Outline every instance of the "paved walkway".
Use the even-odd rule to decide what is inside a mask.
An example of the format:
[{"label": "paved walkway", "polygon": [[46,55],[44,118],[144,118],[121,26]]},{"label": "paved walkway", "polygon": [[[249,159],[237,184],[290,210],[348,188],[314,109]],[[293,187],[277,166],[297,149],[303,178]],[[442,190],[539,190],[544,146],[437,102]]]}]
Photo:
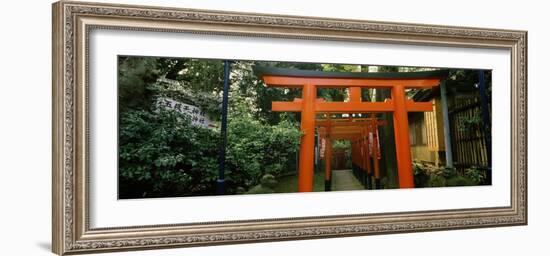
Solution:
[{"label": "paved walkway", "polygon": [[356,179],[351,170],[333,170],[332,175],[332,191],[336,191],[357,190],[363,190],[364,188],[360,181]]}]

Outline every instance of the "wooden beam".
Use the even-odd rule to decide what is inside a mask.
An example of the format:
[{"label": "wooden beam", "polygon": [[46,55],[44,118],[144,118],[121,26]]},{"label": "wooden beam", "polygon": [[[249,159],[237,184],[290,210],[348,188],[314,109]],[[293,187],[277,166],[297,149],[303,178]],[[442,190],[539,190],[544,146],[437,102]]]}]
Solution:
[{"label": "wooden beam", "polygon": [[328,130],[333,131],[360,131],[364,129],[365,129],[366,125],[365,124],[355,125],[346,125],[328,126],[320,126],[316,124],[319,128],[317,129],[320,131],[324,131]]},{"label": "wooden beam", "polygon": [[272,111],[275,112],[301,112],[302,107],[302,103],[300,102],[289,102],[277,101],[273,101],[272,104]]},{"label": "wooden beam", "polygon": [[331,131],[328,135],[326,131],[321,131],[318,133],[322,136],[328,137],[329,135],[332,139],[332,136],[348,135],[352,135],[358,138],[358,140],[361,136],[361,132],[356,130],[345,131]]},{"label": "wooden beam", "polygon": [[433,111],[433,106],[434,106],[432,102],[415,102],[412,100],[408,99],[405,104],[408,112],[429,112]]},{"label": "wooden beam", "polygon": [[318,103],[316,107],[316,111],[319,112],[347,113],[354,113],[377,112],[391,112],[395,109],[392,103],[386,102],[325,102],[321,103]]},{"label": "wooden beam", "polygon": [[355,141],[359,139],[361,134],[357,135],[341,134],[343,135],[335,135],[331,136],[331,140],[346,140]]},{"label": "wooden beam", "polygon": [[[333,121],[335,120],[330,121],[317,119],[316,124],[318,126],[330,126],[334,127],[341,126],[359,126],[372,125],[371,121],[360,121],[356,122],[346,121]],[[377,122],[376,120],[376,125],[381,126],[383,125],[387,125],[387,121],[383,120],[378,120]]]},{"label": "wooden beam", "polygon": [[402,85],[406,88],[430,88],[439,85],[440,78],[414,79],[385,79],[363,78],[317,78],[297,77],[275,76],[266,75],[262,77],[267,86],[291,88],[300,88],[305,84],[314,84],[318,88],[340,88],[357,87],[380,88],[391,88],[398,84]]},{"label": "wooden beam", "polygon": [[[346,113],[384,112],[390,112],[394,111],[393,101],[389,100],[382,102],[328,102],[317,100],[315,106],[316,112]],[[272,111],[277,112],[300,112],[302,108],[302,103],[301,99],[295,99],[294,101],[290,102],[272,101]],[[412,100],[406,100],[406,108],[408,112],[420,112],[433,111],[433,102],[415,102]]]},{"label": "wooden beam", "polygon": [[[377,112],[392,112],[394,108],[391,102],[316,102],[315,107],[316,112],[346,113],[354,113]],[[288,102],[272,101],[272,111],[277,112],[300,112],[302,109],[302,102]]]},{"label": "wooden beam", "polygon": [[352,129],[354,130],[339,130],[335,131],[331,130],[330,135],[358,135],[358,137],[361,133],[361,130],[357,129]]}]

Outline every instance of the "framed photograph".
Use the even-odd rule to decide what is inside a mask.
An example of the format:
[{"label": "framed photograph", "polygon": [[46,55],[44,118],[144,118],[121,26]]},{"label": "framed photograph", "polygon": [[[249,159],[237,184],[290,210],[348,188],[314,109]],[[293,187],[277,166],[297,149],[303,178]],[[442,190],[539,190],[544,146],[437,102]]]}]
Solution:
[{"label": "framed photograph", "polygon": [[257,242],[504,226],[527,224],[527,31],[519,31],[259,14],[62,1],[53,6],[53,252],[60,254]]}]

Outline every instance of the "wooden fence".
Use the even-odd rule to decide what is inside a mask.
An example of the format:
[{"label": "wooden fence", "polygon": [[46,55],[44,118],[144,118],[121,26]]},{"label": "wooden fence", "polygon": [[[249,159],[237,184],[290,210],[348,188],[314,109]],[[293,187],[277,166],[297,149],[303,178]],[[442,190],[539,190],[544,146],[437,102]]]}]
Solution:
[{"label": "wooden fence", "polygon": [[461,171],[472,166],[476,166],[484,169],[489,167],[489,158],[487,154],[487,148],[486,139],[487,133],[484,131],[481,110],[481,103],[478,97],[459,96],[455,98],[449,106],[449,116],[453,155],[453,161],[458,170]]}]

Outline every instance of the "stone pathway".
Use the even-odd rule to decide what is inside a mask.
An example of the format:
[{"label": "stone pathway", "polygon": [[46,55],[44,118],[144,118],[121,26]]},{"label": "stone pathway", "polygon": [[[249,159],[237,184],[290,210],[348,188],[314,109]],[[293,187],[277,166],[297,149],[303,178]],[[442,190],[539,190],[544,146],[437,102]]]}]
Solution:
[{"label": "stone pathway", "polygon": [[332,175],[333,175],[332,180],[332,191],[336,191],[357,190],[363,190],[364,188],[360,181],[356,179],[351,170],[333,170]]}]

